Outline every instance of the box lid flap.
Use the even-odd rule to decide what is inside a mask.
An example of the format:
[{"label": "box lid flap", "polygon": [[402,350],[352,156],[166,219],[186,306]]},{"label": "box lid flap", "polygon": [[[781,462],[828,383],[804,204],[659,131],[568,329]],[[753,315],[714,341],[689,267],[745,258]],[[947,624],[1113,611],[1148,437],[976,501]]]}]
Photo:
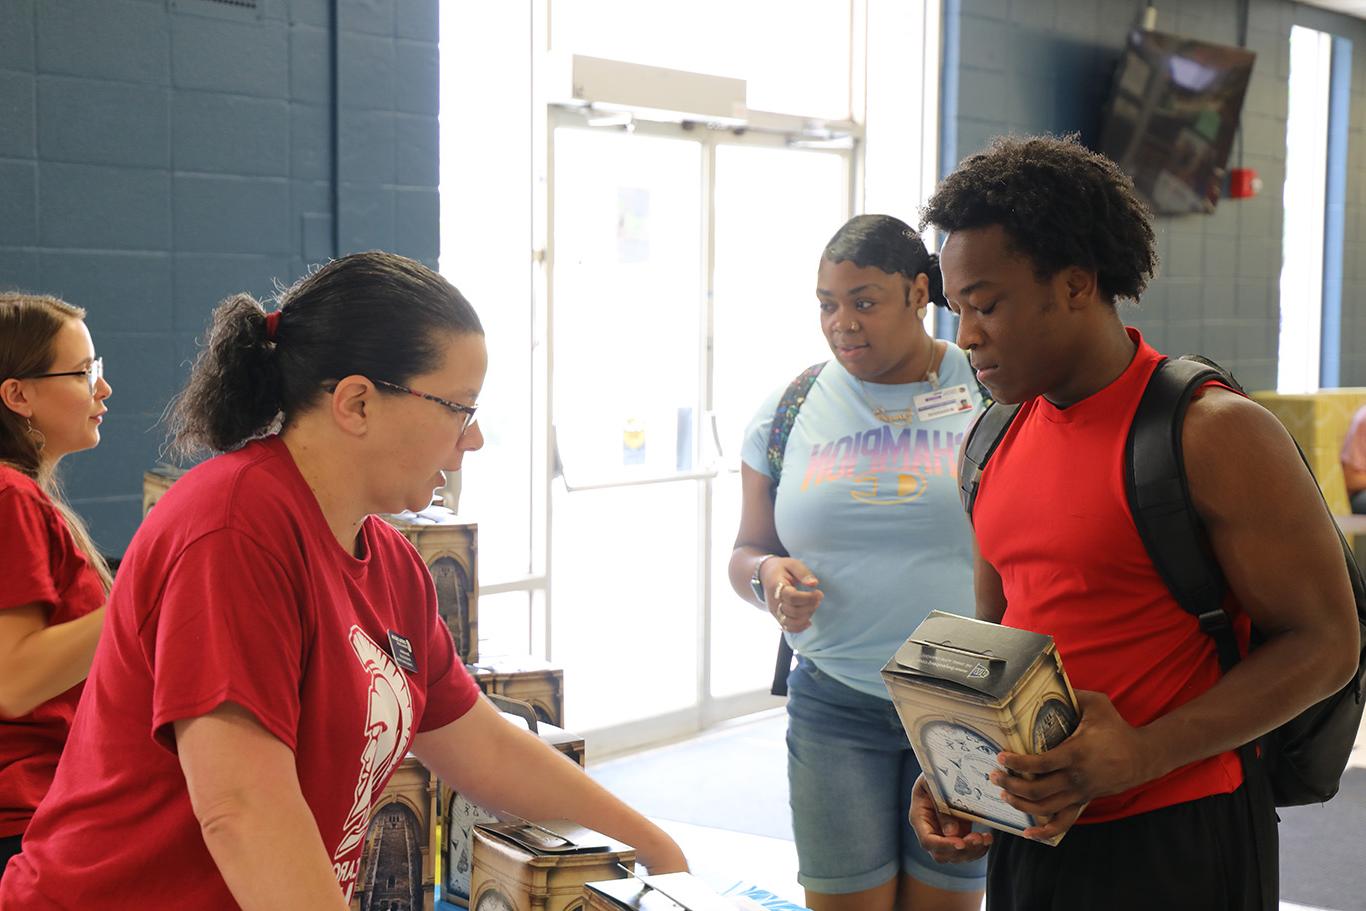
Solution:
[{"label": "box lid flap", "polygon": [[1023,676],[1053,641],[1049,636],[967,618],[934,610],[917,628],[883,669],[884,676],[917,678],[930,682],[948,684],[1000,701],[1012,692]]},{"label": "box lid flap", "polygon": [[633,849],[602,834],[567,820],[556,820],[537,823],[514,818],[513,822],[481,823],[477,827],[489,834],[514,844],[535,855],[556,855],[628,852]]}]

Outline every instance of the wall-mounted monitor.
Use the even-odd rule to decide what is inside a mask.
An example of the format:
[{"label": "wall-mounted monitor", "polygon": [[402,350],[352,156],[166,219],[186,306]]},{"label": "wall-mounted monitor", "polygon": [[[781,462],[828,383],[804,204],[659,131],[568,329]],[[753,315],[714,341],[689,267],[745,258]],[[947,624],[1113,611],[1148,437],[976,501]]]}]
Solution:
[{"label": "wall-mounted monitor", "polygon": [[1119,164],[1133,179],[1138,191],[1157,214],[1209,213],[1214,210],[1256,55],[1243,48],[1211,44],[1165,33],[1137,29],[1129,34],[1104,119],[1098,150]]}]

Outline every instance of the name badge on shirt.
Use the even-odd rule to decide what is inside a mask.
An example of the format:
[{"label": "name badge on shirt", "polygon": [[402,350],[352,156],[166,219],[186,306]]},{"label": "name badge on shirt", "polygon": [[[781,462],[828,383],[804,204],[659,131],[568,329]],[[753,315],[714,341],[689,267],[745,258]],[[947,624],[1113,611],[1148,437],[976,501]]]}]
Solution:
[{"label": "name badge on shirt", "polygon": [[920,421],[928,421],[973,410],[973,404],[969,387],[964,384],[939,389],[916,396],[913,400],[916,416]]},{"label": "name badge on shirt", "polygon": [[391,630],[388,633],[392,656],[397,664],[405,670],[411,673],[417,673],[418,670],[410,640]]}]

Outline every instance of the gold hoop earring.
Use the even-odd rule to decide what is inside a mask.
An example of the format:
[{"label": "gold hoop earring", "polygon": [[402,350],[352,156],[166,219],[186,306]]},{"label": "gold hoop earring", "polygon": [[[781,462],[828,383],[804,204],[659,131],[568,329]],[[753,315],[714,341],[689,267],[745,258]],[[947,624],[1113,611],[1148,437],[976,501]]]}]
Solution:
[{"label": "gold hoop earring", "polygon": [[927,307],[920,307],[916,312],[917,317],[922,323],[925,319],[927,314]]},{"label": "gold hoop earring", "polygon": [[41,452],[45,447],[46,442],[44,434],[40,431],[33,427],[30,420],[26,418],[26,432],[34,441],[37,450]]}]

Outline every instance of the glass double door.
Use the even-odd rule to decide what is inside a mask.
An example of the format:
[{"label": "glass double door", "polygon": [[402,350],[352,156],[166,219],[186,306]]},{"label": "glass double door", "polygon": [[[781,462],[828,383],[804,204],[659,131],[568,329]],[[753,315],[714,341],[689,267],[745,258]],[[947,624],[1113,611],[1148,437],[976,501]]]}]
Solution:
[{"label": "glass double door", "polygon": [[565,668],[567,725],[594,734],[598,749],[619,749],[697,729],[716,720],[774,704],[766,695],[777,641],[776,624],[732,592],[726,575],[740,508],[739,463],[745,429],[766,395],[827,354],[819,329],[814,285],[821,248],[850,212],[849,153],[795,149],[764,138],[744,140],[708,131],[643,126],[632,132],[561,123],[553,128],[551,164],[550,349],[551,413],[560,477],[550,485],[549,632],[552,660]]}]

